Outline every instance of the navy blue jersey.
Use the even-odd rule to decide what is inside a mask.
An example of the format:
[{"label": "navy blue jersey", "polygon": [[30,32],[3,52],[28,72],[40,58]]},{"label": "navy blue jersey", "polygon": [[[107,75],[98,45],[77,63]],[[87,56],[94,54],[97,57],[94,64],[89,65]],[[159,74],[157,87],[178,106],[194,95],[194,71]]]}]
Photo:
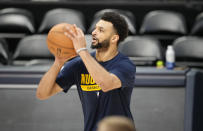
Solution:
[{"label": "navy blue jersey", "polygon": [[[106,116],[116,115],[120,115],[128,117],[132,119],[132,115],[130,109],[130,101],[135,79],[135,73],[136,69],[134,64],[125,56],[120,53],[109,61],[103,62],[98,63],[103,66],[107,71],[114,74],[121,80],[122,86],[121,88],[115,89],[107,92],[103,92],[99,86],[97,85],[88,72],[83,62],[79,56],[70,61],[66,63],[58,75],[56,81],[58,85],[62,88],[64,92],[67,92],[72,85],[76,84],[83,110],[84,116],[84,131],[96,131],[97,123]],[[95,52],[91,54],[95,59]]]}]

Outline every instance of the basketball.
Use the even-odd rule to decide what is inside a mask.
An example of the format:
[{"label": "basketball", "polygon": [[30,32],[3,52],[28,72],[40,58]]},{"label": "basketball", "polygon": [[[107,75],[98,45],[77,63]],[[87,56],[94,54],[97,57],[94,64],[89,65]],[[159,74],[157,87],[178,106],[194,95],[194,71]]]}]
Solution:
[{"label": "basketball", "polygon": [[77,54],[75,50],[71,39],[70,39],[66,36],[64,34],[65,31],[67,26],[74,31],[76,30],[74,29],[73,25],[66,23],[61,23],[59,24],[58,24],[52,27],[48,33],[47,40],[47,45],[50,52],[55,56],[61,57],[64,58],[72,58],[76,56]]}]

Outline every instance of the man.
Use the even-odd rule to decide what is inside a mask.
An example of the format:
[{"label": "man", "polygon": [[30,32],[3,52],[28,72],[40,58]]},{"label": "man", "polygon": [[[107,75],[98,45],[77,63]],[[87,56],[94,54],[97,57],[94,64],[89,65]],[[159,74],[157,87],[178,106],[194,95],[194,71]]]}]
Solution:
[{"label": "man", "polygon": [[91,47],[96,48],[96,52],[91,54],[87,51],[85,38],[83,32],[79,28],[74,25],[76,32],[74,32],[67,28],[66,32],[64,34],[72,40],[76,51],[80,57],[75,58],[66,63],[67,59],[60,58],[56,57],[54,63],[48,71],[42,78],[39,84],[37,91],[37,97],[40,99],[46,99],[55,94],[62,91],[67,92],[72,85],[76,84],[79,95],[82,105],[84,116],[84,131],[95,131],[97,127],[97,122],[106,116],[115,115],[120,115],[128,117],[132,119],[132,115],[130,111],[130,102],[132,90],[134,85],[135,75],[135,65],[125,56],[118,52],[118,43],[126,38],[128,33],[128,27],[125,21],[119,14],[112,12],[106,12],[96,26],[92,34],[92,43]]},{"label": "man", "polygon": [[135,131],[135,127],[133,123],[133,121],[126,117],[122,116],[110,116],[106,117],[99,122],[97,131]]}]

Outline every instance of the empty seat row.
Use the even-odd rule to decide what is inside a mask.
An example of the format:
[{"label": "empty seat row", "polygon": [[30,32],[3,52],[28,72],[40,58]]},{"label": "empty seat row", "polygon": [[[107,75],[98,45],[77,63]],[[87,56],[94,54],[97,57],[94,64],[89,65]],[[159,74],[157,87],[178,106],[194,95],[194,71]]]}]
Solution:
[{"label": "empty seat row", "polygon": [[[6,65],[25,66],[33,65],[38,64],[49,64],[53,62],[54,58],[54,57],[50,52],[48,49],[46,42],[47,38],[47,35],[45,34],[37,34],[33,35],[30,35],[25,37],[20,40],[13,54],[9,53],[7,45],[8,45],[6,40],[2,38],[0,38],[0,65]],[[94,51],[95,50],[90,48],[92,39],[92,36],[90,35],[86,35],[87,45],[87,47],[90,52]]]},{"label": "empty seat row", "polygon": [[35,33],[34,23],[34,19],[32,13],[27,10],[23,9],[15,8],[5,8],[0,10],[0,32],[7,33]]},{"label": "empty seat row", "polygon": [[46,46],[46,41],[47,35],[31,35],[33,36],[29,36],[25,37],[19,41],[19,43],[12,57],[12,64],[15,65],[29,65],[42,64],[46,64],[51,63],[54,57],[53,56],[48,49],[47,44]]},{"label": "empty seat row", "polygon": [[9,55],[7,47],[7,44],[5,40],[0,38],[0,65],[4,65],[8,64]]},{"label": "empty seat row", "polygon": [[199,14],[194,22],[194,26],[188,31],[187,27],[187,23],[183,15],[177,12],[160,10],[154,11],[149,12],[144,18],[139,31],[137,31],[136,22],[136,16],[132,12],[127,10],[111,9],[107,9],[101,10],[95,13],[92,23],[85,23],[85,17],[83,13],[77,10],[64,8],[58,8],[50,10],[45,13],[42,21],[39,26],[40,27],[35,27],[35,21],[33,16],[31,12],[27,10],[23,9],[15,8],[6,8],[0,10],[0,33],[16,33],[20,32],[33,34],[36,33],[47,33],[51,27],[56,24],[66,22],[71,24],[75,24],[83,30],[86,34],[90,34],[92,31],[96,22],[101,18],[102,14],[107,11],[113,11],[118,12],[125,18],[127,22],[129,27],[129,31],[131,35],[138,34],[176,34],[183,35],[187,34],[198,35],[202,35],[203,21],[203,13]]},{"label": "empty seat row", "polygon": [[[138,65],[151,65],[155,66],[155,63],[159,60],[164,60],[165,62],[165,52],[160,45],[161,43],[156,38],[143,36],[130,36],[132,37],[128,37],[125,41],[120,44],[119,49],[120,51],[126,55],[133,61]],[[180,37],[173,41],[172,45],[174,48],[176,60],[176,66],[187,67],[192,67],[203,68],[203,38],[194,36],[182,36],[184,37]]]},{"label": "empty seat row", "polygon": [[[154,38],[147,36],[130,36],[119,45],[119,51],[129,57],[136,65],[155,66],[155,63],[159,60],[164,60],[164,53],[160,45],[160,41]],[[39,35],[33,35],[27,36],[21,39],[14,53],[10,59],[12,59],[12,65],[27,65],[44,64],[48,64],[53,62],[54,57],[49,51],[46,44],[46,39],[47,35],[37,34]],[[175,40],[172,44],[174,48],[176,56],[176,65],[180,66],[199,67],[203,67],[203,38],[191,36],[186,37],[181,37]],[[6,64],[5,62],[8,58],[7,52],[3,46],[5,42],[2,38],[0,41],[0,59],[1,63]],[[94,51],[90,48],[91,42],[91,35],[85,35],[89,52]]]},{"label": "empty seat row", "polygon": [[158,60],[162,60],[163,58],[163,53],[160,42],[156,39],[151,37],[139,36],[140,37],[129,36],[124,42],[120,43],[119,47],[119,51],[126,55],[127,56],[133,61],[134,61],[136,65],[155,65],[155,62]]},{"label": "empty seat row", "polygon": [[37,32],[38,33],[47,33],[52,26],[59,23],[67,22],[71,24],[74,24],[78,25],[85,33],[85,28],[84,17],[82,13],[76,10],[68,9],[61,9],[63,8],[55,9],[51,10],[46,13],[42,22],[38,30],[36,30],[35,25],[35,23],[33,15],[28,10],[16,8],[7,8],[0,10],[0,32],[3,33],[18,33],[33,34]]},{"label": "empty seat row", "polygon": [[173,46],[176,54],[176,61],[179,61],[175,64],[178,66],[182,66],[199,67],[203,67],[203,38],[195,37],[191,37],[192,36],[188,37],[182,37],[178,39],[173,42]]},{"label": "empty seat row", "polygon": [[136,34],[135,19],[135,18],[132,12],[126,10],[124,11],[125,10],[111,9],[105,9],[100,11],[99,11],[95,13],[93,20],[87,32],[87,33],[91,34],[91,33],[95,27],[95,25],[100,19],[105,12],[117,12],[123,16],[127,23],[129,28],[129,34]]}]

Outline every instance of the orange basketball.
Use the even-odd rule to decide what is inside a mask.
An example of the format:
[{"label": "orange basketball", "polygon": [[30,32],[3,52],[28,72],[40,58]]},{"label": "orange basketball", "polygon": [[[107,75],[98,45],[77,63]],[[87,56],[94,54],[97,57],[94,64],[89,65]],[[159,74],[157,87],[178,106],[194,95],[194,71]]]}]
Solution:
[{"label": "orange basketball", "polygon": [[47,40],[47,45],[50,52],[55,56],[66,58],[72,58],[76,56],[77,54],[73,46],[72,40],[67,37],[64,33],[66,30],[66,28],[67,26],[74,31],[76,30],[74,29],[73,25],[66,23],[61,23],[59,24],[58,24],[52,27],[48,33]]}]

